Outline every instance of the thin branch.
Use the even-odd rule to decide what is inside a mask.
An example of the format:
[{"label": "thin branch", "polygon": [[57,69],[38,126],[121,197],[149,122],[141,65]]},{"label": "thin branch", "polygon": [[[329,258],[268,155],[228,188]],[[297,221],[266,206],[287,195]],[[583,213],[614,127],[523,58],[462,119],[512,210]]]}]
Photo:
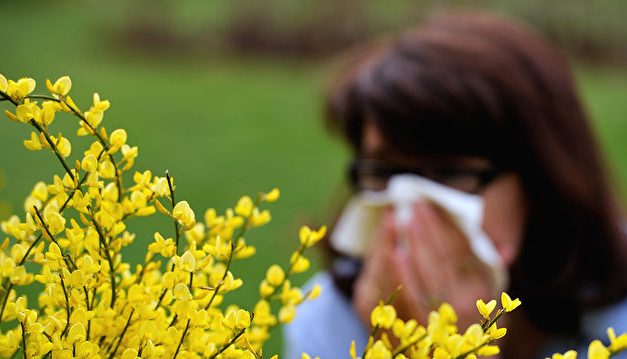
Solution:
[{"label": "thin branch", "polygon": [[175,359],[177,356],[184,340],[188,331],[191,319],[188,319],[186,326],[182,334],[181,338],[179,342],[176,350],[174,354],[173,359]]},{"label": "thin branch", "polygon": [[90,213],[90,217],[99,236],[100,244],[103,248],[105,253],[106,258],[108,262],[110,270],[109,271],[111,283],[111,296],[110,307],[113,308],[115,303],[116,297],[115,269],[114,267],[113,260],[109,252],[108,247],[106,243],[105,236],[102,231],[100,227],[94,217],[91,207],[87,207]]},{"label": "thin branch", "polygon": [[20,105],[19,104],[19,103],[14,100],[6,93],[2,91],[0,91],[0,96],[14,104],[16,106]]},{"label": "thin branch", "polygon": [[[174,191],[172,181],[172,179],[168,171],[165,172],[170,194],[171,203],[173,210],[176,204],[176,203],[174,195]],[[174,219],[175,237],[176,256],[177,255],[179,255],[179,248],[180,232],[178,220]]]},{"label": "thin branch", "polygon": [[63,291],[65,299],[66,309],[66,324],[61,334],[61,337],[64,337],[67,332],[68,328],[69,330],[70,321],[71,307],[70,309],[69,299],[65,285],[63,278],[63,277],[60,273],[60,281]]},{"label": "thin branch", "polygon": [[27,354],[26,341],[26,332],[24,327],[24,323],[20,322],[21,329],[22,333],[22,345],[23,349],[22,354],[23,359],[24,359],[28,358]]},{"label": "thin branch", "polygon": [[213,355],[209,358],[213,359],[223,352],[229,347],[234,344],[241,335],[243,335],[246,330],[245,328],[239,332],[224,346]]},{"label": "thin branch", "polygon": [[118,341],[114,349],[111,353],[109,357],[109,359],[115,358],[114,357],[126,333],[131,321],[132,316],[134,312],[134,309],[132,309],[124,328],[123,329],[122,333],[121,333]]},{"label": "thin branch", "polygon": [[69,174],[73,181],[77,181],[75,175],[70,169],[68,165],[64,159],[61,155],[56,145],[52,140],[49,135],[47,131],[43,128],[33,119],[28,122],[36,128],[39,132],[43,134],[46,140],[52,149],[54,153],[61,163],[67,173]]}]

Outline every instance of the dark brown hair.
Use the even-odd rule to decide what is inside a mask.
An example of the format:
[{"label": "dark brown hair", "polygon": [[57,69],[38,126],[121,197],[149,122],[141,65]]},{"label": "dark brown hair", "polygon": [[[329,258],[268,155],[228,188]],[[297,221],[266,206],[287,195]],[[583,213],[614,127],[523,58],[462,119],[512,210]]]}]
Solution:
[{"label": "dark brown hair", "polygon": [[515,21],[486,13],[462,12],[440,16],[390,41],[380,43],[359,54],[333,86],[328,101],[328,124],[345,138],[358,156],[364,121],[373,120],[391,148],[410,155],[479,155],[492,160],[496,165],[519,173],[530,208],[530,214],[520,255],[511,269],[511,293],[522,298],[525,315],[537,328],[554,333],[574,334],[578,329],[580,316],[583,311],[624,298],[627,292],[622,214],[610,188],[597,143],[577,94],[569,66],[562,56],[534,31]]}]

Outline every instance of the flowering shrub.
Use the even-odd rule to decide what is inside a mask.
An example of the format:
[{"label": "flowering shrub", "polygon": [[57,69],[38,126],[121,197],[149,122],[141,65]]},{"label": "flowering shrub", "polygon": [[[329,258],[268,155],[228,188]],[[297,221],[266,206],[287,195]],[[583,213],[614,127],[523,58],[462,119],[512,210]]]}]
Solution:
[{"label": "flowering shrub", "polygon": [[[95,94],[90,109],[82,112],[69,95],[72,84],[69,77],[63,77],[54,83],[45,82],[50,95],[33,95],[35,80],[27,78],[11,81],[0,75],[0,98],[16,107],[15,112],[5,111],[8,117],[33,129],[23,146],[32,151],[50,150],[66,172],[47,183],[38,181],[26,200],[24,217],[13,216],[2,224],[2,229],[9,237],[1,244],[0,263],[1,288],[0,303],[0,323],[15,322],[15,327],[0,334],[0,356],[9,357],[21,351],[23,357],[135,358],[190,357],[258,358],[273,326],[291,321],[295,314],[295,305],[319,295],[318,287],[306,293],[291,285],[290,275],[308,270],[309,262],[303,252],[324,237],[325,227],[315,231],[303,226],[300,232],[300,247],[293,253],[288,269],[272,264],[260,286],[260,299],[251,311],[233,306],[221,306],[224,296],[242,285],[243,281],[229,270],[233,261],[252,256],[256,251],[244,238],[249,230],[265,225],[271,220],[271,213],[259,206],[279,199],[278,189],[259,194],[254,200],[246,195],[222,215],[211,209],[205,212],[204,221],[198,221],[187,201],[176,201],[174,179],[166,172],[164,177],[155,176],[149,171],[132,173],[132,184],[126,178],[138,154],[138,148],[127,144],[127,134],[122,128],[109,132],[100,124],[110,103]],[[142,264],[133,268],[122,259],[121,250],[135,240],[135,235],[126,230],[125,220],[131,217],[150,216],[158,210],[173,221],[173,233],[155,233]],[[51,128],[56,116],[64,111],[79,118],[78,136],[93,136],[94,142],[73,162],[69,160],[73,149],[70,140],[59,132],[54,136]],[[29,305],[25,296],[16,294],[15,287],[30,285],[34,280],[45,285],[34,305]],[[279,310],[272,311],[272,301],[280,302]]]},{"label": "flowering shrub", "polygon": [[[134,172],[131,181],[126,179],[138,155],[138,148],[127,143],[127,134],[123,128],[108,132],[101,124],[110,103],[95,93],[89,111],[80,110],[69,95],[72,85],[70,77],[62,77],[55,82],[45,81],[49,95],[34,95],[35,81],[29,78],[11,81],[0,75],[0,101],[14,105],[15,111],[4,110],[9,119],[31,127],[31,134],[23,143],[28,150],[52,152],[65,172],[48,182],[37,182],[24,203],[24,217],[12,216],[0,226],[8,236],[0,245],[0,325],[13,328],[0,332],[0,356],[9,357],[21,353],[22,357],[83,358],[198,358],[262,358],[262,348],[271,328],[291,321],[296,314],[296,306],[319,295],[319,286],[305,292],[291,285],[290,275],[308,270],[310,263],[303,253],[325,236],[326,227],[314,230],[304,226],[299,232],[300,245],[292,255],[287,268],[271,265],[259,286],[259,299],[252,310],[223,305],[224,296],[244,283],[229,270],[233,261],[253,256],[255,249],[244,239],[249,230],[266,225],[271,219],[270,211],[260,207],[279,198],[278,189],[252,197],[244,196],[222,215],[209,208],[199,222],[188,202],[175,200],[175,180],[166,172],[164,177],[154,176],[150,171]],[[363,359],[406,358],[473,358],[499,354],[499,347],[493,342],[506,334],[506,329],[497,327],[497,320],[505,313],[513,310],[522,303],[503,292],[500,309],[493,315],[497,301],[476,301],[483,320],[458,334],[456,312],[446,303],[430,314],[427,326],[399,319],[391,303],[394,296],[373,309],[371,318],[373,327],[368,344],[361,355]],[[122,259],[122,249],[136,239],[124,224],[128,218],[150,216],[158,211],[173,221],[173,231],[170,235],[156,232],[142,263],[134,267]],[[61,133],[53,134],[51,127],[57,114],[67,113],[79,118],[78,136],[91,136],[94,142],[72,162],[72,143]],[[618,337],[609,329],[610,347],[596,341],[590,345],[589,358],[605,358],[627,348],[627,333]],[[37,303],[29,306],[26,296],[17,294],[16,289],[36,282],[43,284]],[[552,358],[576,358],[576,352],[556,354]],[[350,349],[351,358],[358,358],[354,342]]]}]

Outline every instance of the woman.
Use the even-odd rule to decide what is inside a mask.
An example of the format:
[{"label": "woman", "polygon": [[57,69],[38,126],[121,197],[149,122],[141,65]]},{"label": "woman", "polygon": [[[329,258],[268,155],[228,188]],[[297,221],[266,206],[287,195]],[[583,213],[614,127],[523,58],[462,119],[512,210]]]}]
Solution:
[{"label": "woman", "polygon": [[294,324],[287,328],[288,358],[305,351],[324,358],[345,357],[351,338],[364,346],[370,310],[399,284],[404,286],[394,304],[401,317],[423,320],[438,301],[449,301],[458,311],[461,326],[478,321],[474,299],[494,297],[502,289],[521,299],[524,305],[504,323],[510,330],[501,351],[504,358],[534,358],[570,348],[580,349],[594,338],[605,338],[607,325],[627,332],[627,282],[624,219],[608,181],[597,144],[580,101],[567,63],[546,41],[524,25],[486,13],[455,13],[438,17],[388,43],[378,44],[358,57],[336,83],[329,96],[329,125],[348,141],[355,158],[352,170],[354,189],[384,189],[391,174],[416,173],[454,189],[480,195],[485,207],[482,226],[509,270],[509,288],[496,289],[487,269],[473,259],[468,243],[442,210],[429,203],[415,203],[413,219],[408,227],[409,245],[400,247],[391,209],[383,217],[371,251],[355,265],[339,252],[329,273],[317,277],[327,288],[326,297],[303,307]]}]

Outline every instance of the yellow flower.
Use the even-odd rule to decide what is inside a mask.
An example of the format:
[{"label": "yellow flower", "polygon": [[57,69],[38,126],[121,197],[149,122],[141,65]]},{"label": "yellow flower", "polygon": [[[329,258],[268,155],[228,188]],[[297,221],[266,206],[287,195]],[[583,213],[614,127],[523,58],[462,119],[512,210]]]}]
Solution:
[{"label": "yellow flower", "polygon": [[396,318],[396,312],[393,306],[389,305],[385,305],[382,303],[375,307],[371,313],[371,323],[373,327],[379,327],[387,329],[391,328]]},{"label": "yellow flower", "polygon": [[25,101],[25,103],[17,106],[15,115],[18,121],[23,123],[27,123],[31,120],[40,123],[41,121],[41,109],[36,102]]},{"label": "yellow flower", "polygon": [[176,264],[178,269],[187,272],[194,272],[196,269],[196,259],[190,250],[186,250],[182,256],[178,257],[178,256],[173,258],[173,262]]},{"label": "yellow flower", "polygon": [[115,152],[119,149],[126,143],[127,139],[127,134],[125,130],[123,129],[115,129],[111,134],[109,140],[110,140],[111,148],[111,152],[113,153]]},{"label": "yellow flower", "polygon": [[466,343],[471,347],[478,347],[484,343],[488,336],[484,332],[481,325],[475,323],[468,327],[464,333],[463,337]]},{"label": "yellow flower", "polygon": [[262,199],[267,202],[274,202],[278,200],[280,196],[280,190],[277,188],[275,188],[270,191],[271,192],[265,193],[262,197]]},{"label": "yellow flower", "polygon": [[36,151],[40,150],[44,147],[43,146],[38,135],[34,132],[31,132],[30,139],[22,141],[25,148],[32,151]]},{"label": "yellow flower", "polygon": [[600,340],[594,340],[594,341],[590,343],[588,350],[588,358],[591,359],[606,359],[610,357],[610,351],[602,344]]},{"label": "yellow flower", "polygon": [[64,76],[59,78],[53,85],[49,79],[46,80],[46,87],[50,93],[62,96],[66,96],[70,91],[72,86],[72,82],[69,76]]},{"label": "yellow flower", "polygon": [[450,304],[445,302],[446,303],[442,303],[438,309],[438,313],[439,313],[442,320],[446,323],[451,324],[455,324],[457,321],[457,316],[454,309],[453,308]]},{"label": "yellow flower", "polygon": [[627,349],[627,333],[624,333],[617,337],[615,332],[613,328],[611,327],[607,329],[608,336],[610,340],[610,346],[609,348],[614,352],[622,351]]},{"label": "yellow flower", "polygon": [[275,290],[275,287],[274,287],[268,283],[269,282],[265,279],[260,282],[259,291],[261,297],[267,297],[273,294]]},{"label": "yellow flower", "polygon": [[302,226],[299,233],[299,238],[301,243],[306,247],[310,247],[314,245],[323,238],[326,234],[327,226],[322,226],[319,230],[315,231],[311,229],[307,226]]},{"label": "yellow flower", "polygon": [[556,353],[552,355],[552,359],[576,359],[577,357],[577,352],[573,350],[569,350],[563,354]]},{"label": "yellow flower", "polygon": [[291,304],[284,306],[279,310],[279,321],[284,324],[289,323],[295,318],[296,314],[296,309],[295,305]]},{"label": "yellow flower", "polygon": [[122,354],[121,359],[133,359],[138,358],[138,352],[136,349],[132,348],[129,348],[125,350],[124,351]]},{"label": "yellow flower", "polygon": [[195,216],[193,211],[190,207],[187,201],[179,201],[175,206],[172,212],[172,216],[176,219],[187,229],[191,229],[195,223]]},{"label": "yellow flower", "polygon": [[60,233],[65,230],[65,226],[66,222],[65,218],[58,212],[58,208],[48,205],[44,210],[44,214],[43,216],[47,226],[52,235],[56,235]]},{"label": "yellow flower", "polygon": [[351,359],[355,359],[357,358],[356,351],[356,345],[354,340],[351,341],[351,342],[349,354]]},{"label": "yellow flower", "polygon": [[295,273],[300,273],[304,272],[308,270],[310,266],[310,261],[306,258],[302,256],[299,252],[294,252],[291,257],[292,271]]},{"label": "yellow flower", "polygon": [[12,99],[17,100],[22,99],[31,93],[35,89],[36,85],[35,79],[27,78],[21,78],[16,82],[9,80],[6,92]]},{"label": "yellow flower", "polygon": [[491,314],[495,308],[496,306],[496,300],[492,300],[487,303],[488,304],[484,303],[482,299],[480,299],[476,301],[476,305],[479,312],[485,319],[489,319]]},{"label": "yellow flower", "polygon": [[272,265],[267,271],[266,275],[266,279],[269,284],[275,287],[281,285],[281,284],[285,278],[285,274],[283,270],[280,266],[276,265]]},{"label": "yellow flower", "polygon": [[178,283],[174,288],[173,290],[173,294],[176,299],[180,301],[189,301],[193,299],[192,295],[188,288],[186,284],[180,283]]},{"label": "yellow flower", "polygon": [[68,335],[68,341],[71,343],[75,343],[85,341],[86,337],[86,330],[82,323],[77,323],[73,325],[70,328]]},{"label": "yellow flower", "polygon": [[81,163],[81,167],[87,172],[91,172],[95,171],[98,167],[98,161],[96,157],[92,153],[88,153],[84,158]]},{"label": "yellow flower", "polygon": [[252,199],[248,196],[244,196],[239,199],[239,200],[234,210],[236,214],[243,217],[247,217],[251,215],[253,210],[253,203]]},{"label": "yellow flower", "polygon": [[495,345],[486,345],[477,350],[477,355],[482,356],[492,356],[497,355],[501,352],[500,351],[499,347]]},{"label": "yellow flower", "polygon": [[392,358],[392,354],[390,351],[381,340],[377,340],[374,344],[367,352],[365,356],[365,359],[390,359]]},{"label": "yellow flower", "polygon": [[6,78],[1,74],[0,75],[0,91],[5,92],[7,91],[8,87],[8,83]]},{"label": "yellow flower", "polygon": [[507,312],[511,312],[512,311],[520,305],[521,305],[521,301],[517,298],[513,300],[510,297],[507,293],[503,292],[502,291],[501,297],[501,301],[503,309]]},{"label": "yellow flower", "polygon": [[310,291],[308,296],[308,300],[313,300],[315,299],[321,294],[322,290],[321,286],[316,284],[313,287]]},{"label": "yellow flower", "polygon": [[495,323],[488,329],[487,333],[489,336],[491,340],[496,340],[501,338],[505,336],[507,332],[507,328],[498,328],[496,323]]}]

